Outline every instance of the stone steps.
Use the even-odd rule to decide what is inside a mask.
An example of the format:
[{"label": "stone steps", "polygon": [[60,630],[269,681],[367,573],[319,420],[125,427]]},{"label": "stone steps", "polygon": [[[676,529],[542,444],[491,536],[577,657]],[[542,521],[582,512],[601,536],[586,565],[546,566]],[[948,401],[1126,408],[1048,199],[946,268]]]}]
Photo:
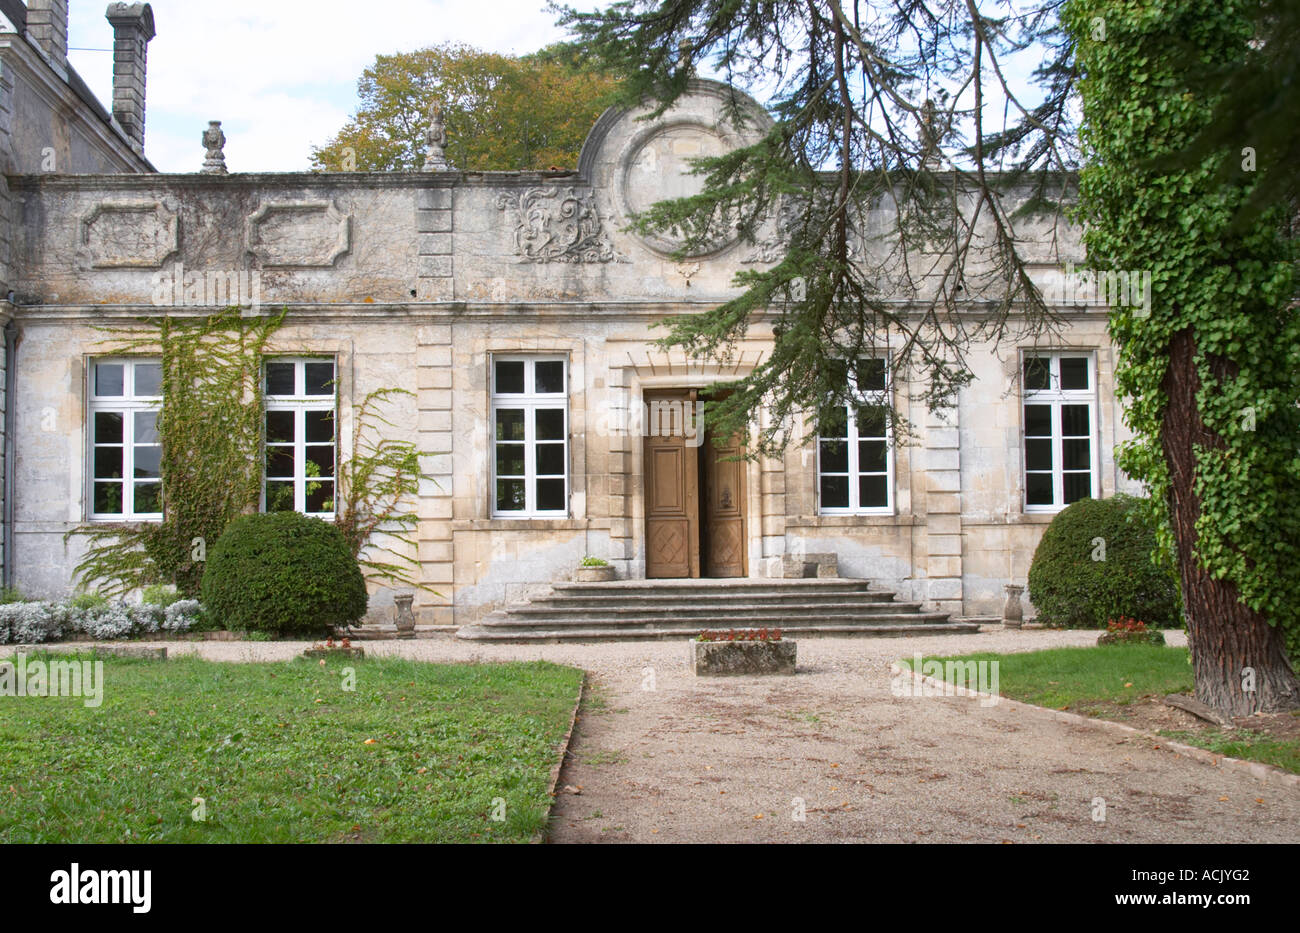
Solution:
[{"label": "stone steps", "polygon": [[555,583],[550,594],[496,611],[456,632],[459,637],[471,640],[509,642],[596,641],[631,639],[690,638],[707,629],[779,628],[791,636],[813,637],[835,635],[883,636],[978,631],[977,625],[952,621],[947,613],[924,612],[918,603],[897,601],[894,593],[873,589],[868,581],[837,578],[622,581],[603,583]]}]

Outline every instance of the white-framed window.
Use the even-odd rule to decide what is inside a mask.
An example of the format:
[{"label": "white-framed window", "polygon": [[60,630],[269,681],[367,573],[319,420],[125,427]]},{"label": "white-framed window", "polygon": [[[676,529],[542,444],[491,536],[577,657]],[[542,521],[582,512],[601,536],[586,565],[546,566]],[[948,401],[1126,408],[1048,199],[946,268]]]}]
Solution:
[{"label": "white-framed window", "polygon": [[93,359],[89,366],[88,407],[88,498],[90,519],[116,521],[160,521],[163,516],[161,477],[161,444],[157,423],[162,399],[162,368],[159,359],[135,358]]},{"label": "white-framed window", "polygon": [[336,364],[332,358],[271,358],[265,363],[264,382],[265,417],[264,424],[264,465],[263,510],[269,512],[294,510],[331,520],[335,511],[337,463]]},{"label": "white-framed window", "polygon": [[493,355],[491,366],[492,475],[490,496],[494,517],[546,517],[567,516],[569,501],[568,385],[567,360],[564,356],[531,356]]},{"label": "white-framed window", "polygon": [[1025,507],[1028,512],[1056,511],[1078,500],[1099,496],[1095,360],[1093,354],[1086,352],[1025,353],[1022,361]]},{"label": "white-framed window", "polygon": [[892,437],[888,421],[889,385],[886,360],[880,358],[860,359],[847,377],[855,404],[833,406],[823,411],[820,419],[818,442],[818,506],[820,514],[889,514],[894,509],[893,486],[894,463]]}]

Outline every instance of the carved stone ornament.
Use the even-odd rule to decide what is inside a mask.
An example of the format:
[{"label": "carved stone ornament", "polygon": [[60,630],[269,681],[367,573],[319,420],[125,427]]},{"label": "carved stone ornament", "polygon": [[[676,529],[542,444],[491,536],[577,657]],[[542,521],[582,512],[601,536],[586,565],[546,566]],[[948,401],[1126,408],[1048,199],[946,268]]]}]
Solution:
[{"label": "carved stone ornament", "polygon": [[82,220],[80,226],[80,249],[85,263],[92,268],[161,268],[167,259],[179,249],[179,224],[177,213],[158,201],[107,201],[97,204]]},{"label": "carved stone ornament", "polygon": [[202,173],[209,174],[228,174],[223,149],[226,141],[226,137],[221,129],[221,121],[209,121],[209,125],[202,135],[202,143],[205,148],[205,160],[203,164]]},{"label": "carved stone ornament", "polygon": [[611,262],[628,262],[627,258],[615,251],[590,191],[579,192],[573,187],[550,186],[527,189],[517,196],[502,194],[497,199],[498,208],[513,215],[515,227],[513,234],[516,255],[524,262],[606,263]]},{"label": "carved stone ornament", "polygon": [[342,213],[331,201],[302,201],[298,202],[272,202],[264,204],[247,219],[246,226],[247,249],[259,259],[263,269],[328,268],[350,250],[351,215]]},{"label": "carved stone ornament", "polygon": [[425,133],[425,139],[426,145],[423,166],[423,171],[446,171],[452,168],[446,158],[445,151],[447,136],[440,103],[434,102],[430,108],[429,117],[429,123]]}]

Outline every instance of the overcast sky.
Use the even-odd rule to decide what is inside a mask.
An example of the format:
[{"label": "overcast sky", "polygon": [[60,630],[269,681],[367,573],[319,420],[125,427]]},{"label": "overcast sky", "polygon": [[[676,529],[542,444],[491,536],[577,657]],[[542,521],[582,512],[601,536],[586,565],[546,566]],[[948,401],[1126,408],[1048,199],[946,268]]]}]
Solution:
[{"label": "overcast sky", "polygon": [[[462,41],[486,50],[519,54],[533,51],[562,37],[543,0],[261,0],[223,0],[219,3],[190,0],[151,0],[158,34],[148,48],[146,127],[146,154],[161,172],[192,172],[200,169],[204,153],[200,138],[210,119],[221,119],[227,139],[226,156],[230,171],[289,171],[309,169],[311,145],[325,142],[344,124],[357,105],[356,85],[362,70],[380,53],[412,50],[448,41]],[[69,60],[107,107],[111,103],[112,59],[111,51],[113,30],[104,17],[106,0],[70,0]]]}]

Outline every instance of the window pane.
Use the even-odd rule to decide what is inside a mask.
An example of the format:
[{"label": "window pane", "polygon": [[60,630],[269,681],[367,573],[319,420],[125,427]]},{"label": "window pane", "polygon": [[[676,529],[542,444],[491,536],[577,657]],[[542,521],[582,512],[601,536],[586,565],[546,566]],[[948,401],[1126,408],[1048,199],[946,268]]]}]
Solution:
[{"label": "window pane", "polygon": [[134,487],[134,512],[139,513],[162,513],[161,485],[157,483],[136,483]]},{"label": "window pane", "polygon": [[1090,455],[1090,439],[1068,439],[1063,441],[1063,470],[1089,470],[1091,466]]},{"label": "window pane", "polygon": [[135,447],[133,469],[135,478],[156,478],[160,476],[160,470],[161,448],[157,446],[149,446],[145,447]]},{"label": "window pane", "polygon": [[159,438],[157,428],[157,412],[138,411],[134,414],[133,423],[133,438],[136,443],[147,444],[159,444]]},{"label": "window pane", "polygon": [[885,441],[859,441],[859,471],[863,473],[884,473],[887,468],[887,449]]},{"label": "window pane", "polygon": [[97,447],[94,452],[94,478],[99,479],[121,478],[123,474],[123,455],[124,451],[122,447]]},{"label": "window pane", "polygon": [[821,412],[819,420],[819,435],[823,438],[847,438],[847,408],[843,406],[833,406],[825,409]]},{"label": "window pane", "polygon": [[536,481],[537,499],[537,509],[543,511],[563,511],[566,507],[564,492],[566,482],[562,479],[540,479]]},{"label": "window pane", "polygon": [[885,361],[881,359],[860,359],[858,363],[857,386],[859,390],[884,390],[886,386],[885,377]]},{"label": "window pane", "polygon": [[334,496],[334,483],[330,481],[307,483],[305,511],[309,513],[328,513],[333,512],[335,507]]},{"label": "window pane", "polygon": [[294,484],[291,480],[286,482],[277,481],[266,483],[266,512],[290,511],[294,509]]},{"label": "window pane", "polygon": [[536,448],[536,467],[538,476],[564,476],[566,472],[565,467],[564,444],[539,444]]},{"label": "window pane", "polygon": [[291,477],[295,475],[294,466],[295,462],[293,446],[275,446],[267,445],[266,450],[266,464],[265,475],[269,477]]},{"label": "window pane", "polygon": [[1066,473],[1063,477],[1064,484],[1063,486],[1065,505],[1091,497],[1091,473]]},{"label": "window pane", "polygon": [[1087,405],[1063,405],[1061,409],[1062,427],[1062,436],[1067,437],[1090,436],[1089,419],[1089,410]]},{"label": "window pane", "polygon": [[266,442],[271,443],[292,443],[294,439],[294,413],[290,411],[266,411]]},{"label": "window pane", "polygon": [[101,363],[95,365],[95,384],[94,395],[108,397],[119,397],[124,395],[124,365],[115,363],[111,364]]},{"label": "window pane", "polygon": [[315,445],[306,447],[306,477],[333,477],[335,466],[335,453],[333,445]]},{"label": "window pane", "polygon": [[309,362],[304,365],[305,387],[305,394],[309,396],[332,396],[334,392],[334,365],[332,361],[324,362]]},{"label": "window pane", "polygon": [[880,508],[888,506],[887,478],[883,476],[861,476],[859,480],[859,488],[860,506],[866,508]]},{"label": "window pane", "polygon": [[496,449],[496,472],[499,477],[522,477],[525,473],[525,465],[524,444],[497,444]]},{"label": "window pane", "polygon": [[1054,501],[1052,474],[1048,473],[1027,473],[1026,478],[1026,499],[1028,505],[1052,505]]},{"label": "window pane", "polygon": [[1066,390],[1088,390],[1088,360],[1084,358],[1063,358],[1059,361],[1061,378],[1061,389]]},{"label": "window pane", "polygon": [[1045,405],[1024,405],[1025,433],[1027,437],[1051,437],[1052,431],[1051,406]]},{"label": "window pane", "polygon": [[335,440],[334,431],[335,420],[333,411],[308,411],[304,413],[305,419],[305,440],[309,443],[331,443]]},{"label": "window pane", "polygon": [[525,437],[524,409],[496,409],[496,439],[500,441],[522,441]]},{"label": "window pane", "polygon": [[123,414],[118,412],[96,412],[94,421],[95,429],[94,443],[99,444],[123,443]]},{"label": "window pane", "polygon": [[819,466],[822,473],[848,473],[848,442],[833,440],[829,441],[823,440],[820,444],[820,461]]},{"label": "window pane", "polygon": [[559,394],[565,392],[564,379],[564,361],[540,361],[535,364],[535,392],[541,394]]},{"label": "window pane", "polygon": [[122,483],[108,483],[96,482],[94,486],[93,501],[93,511],[97,514],[122,514]]},{"label": "window pane", "polygon": [[161,395],[161,383],[162,375],[161,364],[155,363],[137,363],[134,369],[135,393],[136,397],[156,397]]},{"label": "window pane", "polygon": [[521,361],[495,361],[495,391],[499,394],[522,394],[524,390],[524,376],[525,364]]},{"label": "window pane", "polygon": [[1049,471],[1053,469],[1052,454],[1052,441],[1048,439],[1039,439],[1035,440],[1026,440],[1025,463],[1027,471]]},{"label": "window pane", "polygon": [[1050,388],[1050,359],[1045,357],[1027,357],[1024,361],[1024,389],[1029,390],[1045,390]]},{"label": "window pane", "polygon": [[886,409],[880,406],[868,406],[857,409],[857,424],[859,437],[882,438],[886,437],[887,421],[887,414]]},{"label": "window pane", "polygon": [[523,511],[525,507],[525,481],[521,479],[497,479],[496,507],[497,511]]},{"label": "window pane", "polygon": [[267,395],[291,396],[295,394],[295,368],[293,363],[272,362],[266,364],[266,386],[265,391]]},{"label": "window pane", "polygon": [[823,476],[820,481],[821,503],[821,508],[847,508],[849,504],[849,489],[847,476]]},{"label": "window pane", "polygon": [[560,409],[540,409],[535,412],[535,436],[537,440],[564,440],[564,411]]}]

